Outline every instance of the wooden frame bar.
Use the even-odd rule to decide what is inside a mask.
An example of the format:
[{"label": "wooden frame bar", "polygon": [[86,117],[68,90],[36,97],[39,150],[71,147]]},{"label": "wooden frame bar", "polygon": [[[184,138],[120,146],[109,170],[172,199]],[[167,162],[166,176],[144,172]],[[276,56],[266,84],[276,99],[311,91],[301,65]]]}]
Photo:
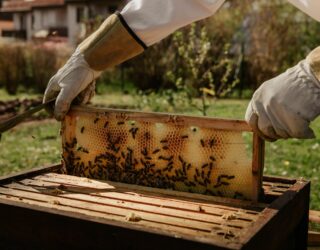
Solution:
[{"label": "wooden frame bar", "polygon": [[192,116],[177,114],[164,113],[158,112],[157,113],[126,110],[119,109],[97,108],[85,106],[74,106],[70,111],[79,111],[83,112],[94,113],[98,116],[102,113],[105,115],[108,115],[108,113],[118,113],[120,118],[121,116],[125,120],[134,120],[148,122],[157,122],[166,123],[171,122],[178,125],[180,124],[186,126],[200,126],[204,128],[209,128],[216,129],[237,131],[252,132],[251,128],[246,122],[242,120],[230,119],[224,119],[204,117],[196,116]]},{"label": "wooden frame bar", "polygon": [[255,193],[254,197],[257,197],[257,200],[259,200],[263,194],[262,191],[262,179],[264,167],[265,144],[264,140],[260,137],[259,137],[257,133],[253,133],[253,156],[252,163],[253,183],[253,188],[254,188],[253,192]]}]

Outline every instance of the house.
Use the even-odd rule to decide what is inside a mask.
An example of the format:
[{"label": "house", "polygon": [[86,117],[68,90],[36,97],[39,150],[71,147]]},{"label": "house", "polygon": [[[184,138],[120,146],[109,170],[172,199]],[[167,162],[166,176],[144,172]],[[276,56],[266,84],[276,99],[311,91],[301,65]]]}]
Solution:
[{"label": "house", "polygon": [[[5,30],[9,30],[14,28],[12,18],[12,14],[10,13],[1,13],[0,11],[0,38],[2,35],[2,31]],[[3,0],[0,0],[0,8],[1,8]]]},{"label": "house", "polygon": [[120,8],[125,4],[126,0],[4,0],[0,9],[0,13],[11,13],[13,17],[13,29],[5,29],[1,32],[3,37],[12,37],[29,41],[47,40],[59,42],[66,42],[71,45],[74,46],[87,35],[88,31],[87,27],[100,17],[100,20],[105,18],[116,10]]}]

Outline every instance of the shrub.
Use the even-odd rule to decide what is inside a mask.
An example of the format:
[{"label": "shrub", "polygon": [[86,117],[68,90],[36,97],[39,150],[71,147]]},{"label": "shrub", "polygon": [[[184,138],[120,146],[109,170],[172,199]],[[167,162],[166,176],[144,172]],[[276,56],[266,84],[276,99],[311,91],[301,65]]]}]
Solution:
[{"label": "shrub", "polygon": [[9,94],[14,94],[17,92],[19,85],[23,83],[23,82],[26,77],[26,66],[27,64],[25,58],[25,52],[23,44],[16,44],[14,45],[4,45],[0,46],[0,86],[5,87],[5,88]]},{"label": "shrub", "polygon": [[16,43],[12,44],[0,44],[0,87],[4,87],[9,94],[16,94],[19,88],[33,91],[37,93],[42,93],[45,89],[49,80],[54,74],[64,63],[71,54],[69,49],[62,46],[57,47],[53,47],[34,45],[23,43]]}]

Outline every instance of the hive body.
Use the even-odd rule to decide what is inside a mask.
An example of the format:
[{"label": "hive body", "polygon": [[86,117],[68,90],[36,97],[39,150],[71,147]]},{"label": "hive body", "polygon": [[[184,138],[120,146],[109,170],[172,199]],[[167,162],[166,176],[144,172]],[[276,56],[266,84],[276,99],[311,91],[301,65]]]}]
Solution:
[{"label": "hive body", "polygon": [[198,118],[190,123],[186,117],[151,114],[140,116],[130,112],[101,110],[88,110],[80,108],[71,111],[63,123],[62,130],[64,151],[63,156],[65,167],[68,174],[97,179],[114,181],[153,187],[206,194],[245,199],[254,199],[253,184],[252,161],[248,155],[243,137],[243,132],[239,130],[226,129],[203,126],[202,119]]}]

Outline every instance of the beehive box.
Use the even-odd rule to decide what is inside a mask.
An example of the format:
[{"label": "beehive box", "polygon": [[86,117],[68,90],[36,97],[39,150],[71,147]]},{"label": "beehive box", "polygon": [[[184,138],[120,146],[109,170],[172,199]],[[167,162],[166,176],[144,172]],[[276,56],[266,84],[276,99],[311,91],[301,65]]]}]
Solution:
[{"label": "beehive box", "polygon": [[101,181],[80,177],[66,175],[57,173],[62,169],[61,165],[29,171],[15,176],[4,177],[0,179],[0,249],[129,249],[133,250],[156,249],[182,249],[186,250],[219,249],[242,249],[263,250],[306,249],[307,241],[309,193],[310,185],[308,181],[270,177],[264,177],[263,183],[264,197],[260,202],[256,202],[160,189],[107,181]]},{"label": "beehive box", "polygon": [[[73,107],[62,124],[63,156],[65,169],[67,174],[83,177],[120,182],[131,184],[225,197],[253,200],[257,201],[262,189],[263,155],[264,149],[263,141],[256,135],[252,133],[251,129],[244,121],[208,118],[157,113],[150,113],[122,110],[90,108],[86,107]],[[245,143],[244,136],[251,136],[252,152],[247,149],[249,143]]]}]

